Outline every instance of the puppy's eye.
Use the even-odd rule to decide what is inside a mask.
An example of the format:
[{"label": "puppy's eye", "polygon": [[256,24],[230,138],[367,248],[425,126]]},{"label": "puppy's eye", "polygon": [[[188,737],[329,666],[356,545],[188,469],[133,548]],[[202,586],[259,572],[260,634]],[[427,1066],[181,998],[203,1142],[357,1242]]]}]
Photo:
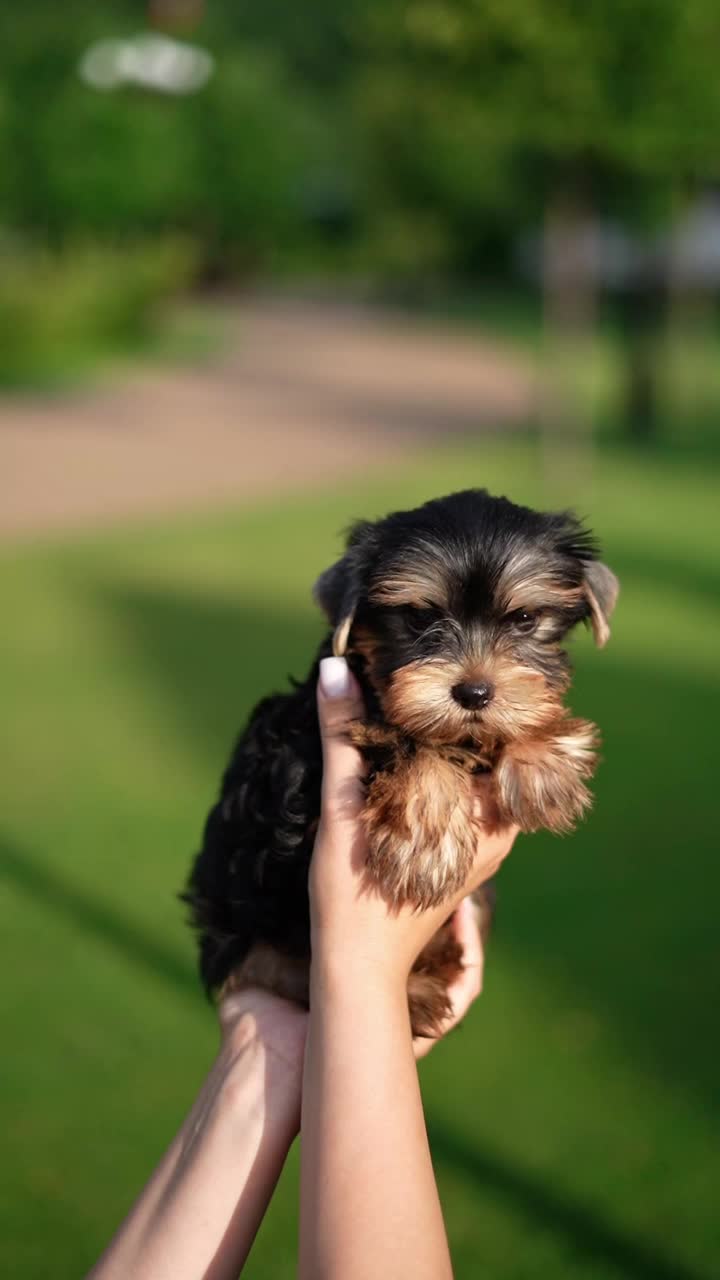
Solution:
[{"label": "puppy's eye", "polygon": [[515,631],[521,634],[531,634],[535,629],[539,620],[539,614],[528,610],[518,609],[507,615],[507,619],[513,627]]},{"label": "puppy's eye", "polygon": [[403,618],[408,629],[414,636],[420,636],[436,622],[440,616],[439,611],[433,608],[421,608],[405,606],[403,610]]}]

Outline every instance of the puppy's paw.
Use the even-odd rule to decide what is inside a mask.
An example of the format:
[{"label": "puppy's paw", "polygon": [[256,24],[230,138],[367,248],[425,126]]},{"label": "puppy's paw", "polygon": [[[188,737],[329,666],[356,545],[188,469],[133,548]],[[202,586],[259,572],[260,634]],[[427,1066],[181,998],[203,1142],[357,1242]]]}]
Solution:
[{"label": "puppy's paw", "polygon": [[408,1001],[413,1035],[434,1039],[440,1035],[444,1024],[452,1015],[452,1004],[449,990],[463,969],[463,950],[456,938],[451,923],[447,922],[430,941],[417,958],[408,979]]},{"label": "puppy's paw", "polygon": [[363,814],[369,845],[367,868],[369,877],[389,900],[398,906],[407,902],[422,908],[438,904],[454,893],[464,884],[473,862],[477,842],[470,777],[460,768],[430,751],[418,751],[413,757],[398,762],[394,768],[377,774],[370,784]]},{"label": "puppy's paw", "polygon": [[495,789],[502,818],[512,820],[524,831],[528,832],[543,828],[559,833],[569,831],[591,804],[592,798],[584,780],[592,775],[596,762],[598,735],[596,727],[589,722],[577,719],[564,719],[536,738],[510,743],[504,749],[494,772]]}]

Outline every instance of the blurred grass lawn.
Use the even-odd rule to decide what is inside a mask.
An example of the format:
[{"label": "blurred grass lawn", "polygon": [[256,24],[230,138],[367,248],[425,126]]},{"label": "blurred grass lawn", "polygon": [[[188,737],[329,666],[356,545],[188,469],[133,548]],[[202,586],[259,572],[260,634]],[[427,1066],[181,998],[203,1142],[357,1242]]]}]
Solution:
[{"label": "blurred grass lawn", "polygon": [[[8,549],[0,562],[4,621],[0,630],[3,775],[0,926],[5,982],[2,1120],[5,1186],[0,1205],[5,1276],[80,1276],[103,1247],[184,1115],[214,1048],[214,1020],[195,983],[193,946],[176,899],[234,734],[256,697],[306,667],[322,627],[308,598],[313,575],[327,563],[348,520],[472,483],[543,504],[537,457],[530,446],[477,442],[345,488],[248,511],[179,519],[57,544]],[[720,894],[714,749],[718,716],[718,528],[715,476],[699,464],[606,451],[596,458],[577,499],[597,528],[624,585],[612,642],[600,655],[579,635],[574,707],[600,721],[606,743],[595,812],[572,839],[523,838],[502,875],[499,917],[482,1001],[466,1024],[423,1067],[425,1097],[458,1277],[707,1280],[717,1272],[719,1160],[711,1113],[717,1070],[717,904]],[[297,1169],[294,1155],[246,1273],[267,1280],[294,1275]]]}]

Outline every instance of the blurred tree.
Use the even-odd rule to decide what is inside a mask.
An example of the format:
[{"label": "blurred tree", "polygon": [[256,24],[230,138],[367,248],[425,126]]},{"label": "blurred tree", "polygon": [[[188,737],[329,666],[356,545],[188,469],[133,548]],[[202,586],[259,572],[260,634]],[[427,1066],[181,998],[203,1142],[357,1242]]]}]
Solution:
[{"label": "blurred tree", "polygon": [[[324,163],[330,131],[306,86],[291,77],[283,58],[236,36],[229,41],[221,9],[205,33],[215,55],[215,72],[203,91],[185,96],[157,93],[129,85],[102,92],[82,81],[77,71],[82,55],[93,41],[130,35],[149,18],[146,5],[104,5],[102,14],[87,0],[71,0],[69,13],[41,0],[29,10],[0,15],[0,69],[4,91],[0,103],[0,224],[57,248],[68,240],[103,237],[128,239],[177,230],[197,236],[210,270],[217,274],[261,260],[305,231],[303,182]],[[151,15],[156,22],[162,16],[156,5]],[[181,11],[189,20],[190,6]]]},{"label": "blurred tree", "polygon": [[[272,259],[277,249],[353,237],[365,265],[409,281],[442,272],[507,275],[517,234],[531,226],[545,225],[547,245],[589,243],[588,222],[612,217],[633,228],[640,241],[676,214],[688,195],[720,177],[720,83],[715,70],[720,14],[713,0],[491,0],[307,0],[303,7],[285,0],[110,0],[100,7],[91,0],[35,0],[0,13],[0,225],[56,246],[84,238],[131,239],[175,230],[198,238],[206,271],[216,276]],[[96,39],[129,35],[150,25],[174,31],[210,48],[216,72],[201,91],[183,98],[126,86],[104,94],[82,82],[76,72],[84,50]],[[628,421],[640,432],[652,431],[654,396],[653,350],[667,286],[657,259],[641,254],[642,268],[628,274],[615,296],[626,328]],[[571,324],[593,312],[589,274],[548,268],[549,312]]]},{"label": "blurred tree", "polygon": [[[455,266],[470,267],[483,253],[499,220],[509,227],[544,219],[555,237],[563,220],[574,227],[582,217],[620,216],[642,232],[668,218],[689,185],[715,179],[719,171],[720,82],[714,69],[720,33],[720,11],[711,0],[586,0],[581,6],[560,0],[369,0],[356,24],[356,38],[363,53],[356,84],[356,100],[372,142],[374,180],[381,199],[405,207],[431,210],[448,225],[447,241]],[[627,407],[630,424],[646,434],[652,427],[654,399],[649,359],[651,333],[658,321],[664,284],[654,263],[629,275],[619,295],[628,337]]]}]

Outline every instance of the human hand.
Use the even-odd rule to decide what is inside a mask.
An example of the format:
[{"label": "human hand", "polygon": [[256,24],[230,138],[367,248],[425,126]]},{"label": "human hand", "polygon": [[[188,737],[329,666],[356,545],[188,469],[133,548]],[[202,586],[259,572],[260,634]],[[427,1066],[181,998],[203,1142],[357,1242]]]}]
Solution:
[{"label": "human hand", "polygon": [[160,1276],[171,1276],[176,1280],[196,1280],[197,1276],[238,1277],[272,1195],[289,1150],[299,1130],[305,1034],[308,1016],[305,1011],[265,991],[249,989],[224,995],[219,1002],[221,1045],[184,1123],[154,1173],[87,1280],[156,1280]]},{"label": "human hand", "polygon": [[[429,940],[472,890],[494,875],[511,848],[518,829],[509,827],[501,829],[482,819],[489,806],[481,783],[476,796],[479,836],[476,856],[466,882],[453,899],[421,912],[406,904],[398,908],[386,902],[378,888],[369,883],[366,873],[367,846],[360,817],[364,796],[362,780],[364,767],[361,755],[349,741],[348,726],[364,713],[360,691],[343,659],[326,659],[321,665],[318,705],[324,757],[322,812],[310,872],[310,893],[314,976],[356,975],[357,981],[405,984],[414,960]],[[469,1005],[480,969],[477,958],[478,938],[473,941],[465,907],[455,927],[463,930],[463,946],[470,946],[470,962],[477,972],[462,975],[465,980],[456,994],[457,1009]]]}]

